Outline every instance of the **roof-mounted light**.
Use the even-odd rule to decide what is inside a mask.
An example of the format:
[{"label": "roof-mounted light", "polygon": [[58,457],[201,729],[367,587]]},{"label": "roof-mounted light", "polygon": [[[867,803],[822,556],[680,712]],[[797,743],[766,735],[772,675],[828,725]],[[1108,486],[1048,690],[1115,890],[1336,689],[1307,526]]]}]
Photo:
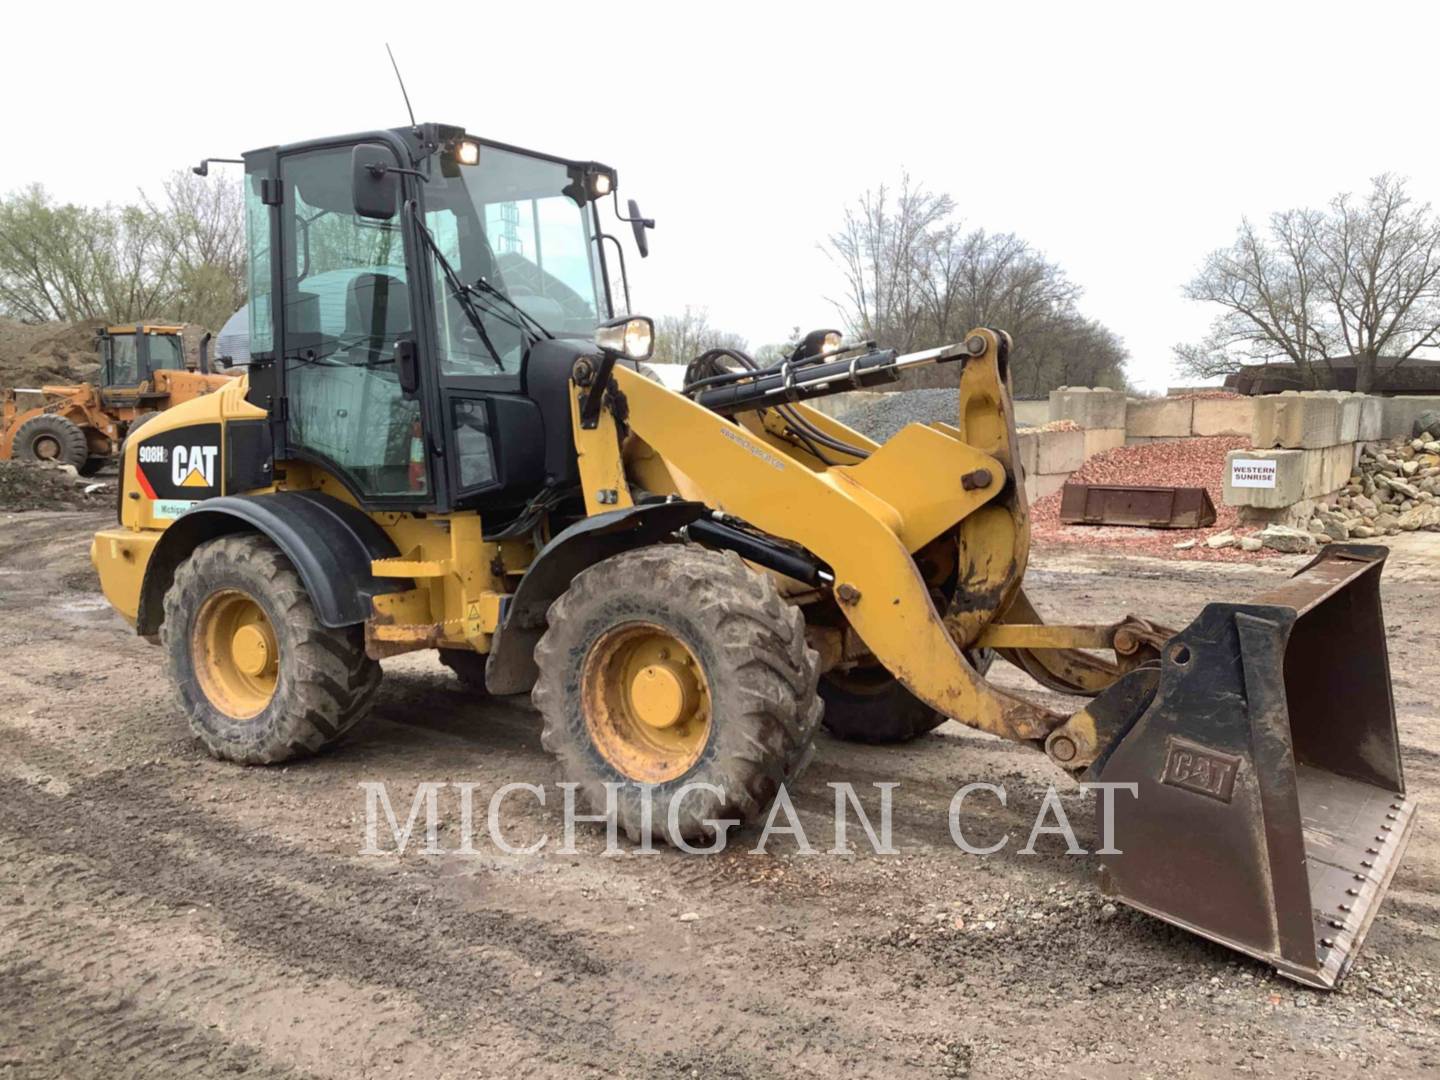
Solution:
[{"label": "roof-mounted light", "polygon": [[473,166],[478,164],[480,157],[480,144],[475,139],[461,139],[455,145],[455,159],[461,166]]}]

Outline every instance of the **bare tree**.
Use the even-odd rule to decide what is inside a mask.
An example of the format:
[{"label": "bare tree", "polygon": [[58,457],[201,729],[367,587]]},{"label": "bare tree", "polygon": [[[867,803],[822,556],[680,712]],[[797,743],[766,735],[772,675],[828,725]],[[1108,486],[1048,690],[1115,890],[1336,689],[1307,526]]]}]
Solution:
[{"label": "bare tree", "polygon": [[[830,253],[846,277],[847,295],[835,304],[851,334],[906,351],[952,342],[977,325],[997,326],[1010,332],[1016,346],[1011,363],[1016,393],[1040,395],[1065,382],[1124,387],[1126,352],[1118,336],[1077,312],[1081,290],[1062,270],[1016,235],[967,229],[951,218],[955,207],[951,197],[930,192],[905,176],[893,201],[886,187],[865,194],[847,210],[842,228],[829,238]],[[951,385],[958,376],[953,370],[938,368],[913,375],[907,385]]]},{"label": "bare tree", "polygon": [[1440,345],[1440,219],[1427,204],[1415,205],[1401,180],[1386,174],[1374,179],[1364,200],[1342,193],[1323,210],[1292,210],[1273,214],[1263,231],[1244,219],[1232,246],[1211,253],[1185,291],[1189,298],[1218,305],[1222,310],[1204,340],[1175,347],[1180,370],[1204,378],[1235,371],[1245,362],[1290,361],[1308,386],[1318,386],[1338,358],[1354,358],[1357,390],[1371,389],[1381,356],[1403,361]]},{"label": "bare tree", "polygon": [[869,340],[883,340],[906,352],[917,347],[925,318],[923,296],[926,278],[935,254],[935,234],[955,208],[950,196],[932,193],[918,186],[905,174],[893,204],[887,186],[863,194],[856,205],[847,208],[841,229],[829,238],[831,251],[846,276],[848,292],[845,302],[837,305],[853,335]]},{"label": "bare tree", "polygon": [[687,307],[681,315],[664,316],[657,320],[655,330],[655,344],[651,362],[687,364],[708,349],[725,347],[744,350],[747,344],[744,338],[736,334],[714,328],[710,325],[707,309]]},{"label": "bare tree", "polygon": [[157,224],[173,262],[174,296],[169,306],[174,318],[217,328],[245,302],[247,293],[245,211],[241,184],[222,176],[202,178],[187,170],[173,173],[163,184],[163,201],[143,199],[149,215]]}]

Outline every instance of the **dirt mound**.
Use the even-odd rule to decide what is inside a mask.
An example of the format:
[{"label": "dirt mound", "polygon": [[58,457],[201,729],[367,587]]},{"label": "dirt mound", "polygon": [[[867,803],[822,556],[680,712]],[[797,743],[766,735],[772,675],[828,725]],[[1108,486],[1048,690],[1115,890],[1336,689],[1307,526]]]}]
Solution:
[{"label": "dirt mound", "polygon": [[96,485],[77,481],[66,471],[52,466],[12,461],[0,461],[0,511],[49,510],[69,508],[93,508],[102,505],[114,495],[108,483],[90,495],[85,494],[86,488]]},{"label": "dirt mound", "polygon": [[[72,323],[56,322],[32,325],[0,317],[0,389],[17,388],[38,388],[47,384],[71,384],[97,380],[101,361],[94,332],[107,324],[99,319]],[[206,330],[197,324],[184,324],[183,339],[187,364],[198,364],[200,340]]]},{"label": "dirt mound", "polygon": [[96,349],[95,330],[104,324],[98,321],[31,325],[0,317],[0,388],[35,388],[47,384],[69,384],[93,379],[98,371],[100,359]]}]

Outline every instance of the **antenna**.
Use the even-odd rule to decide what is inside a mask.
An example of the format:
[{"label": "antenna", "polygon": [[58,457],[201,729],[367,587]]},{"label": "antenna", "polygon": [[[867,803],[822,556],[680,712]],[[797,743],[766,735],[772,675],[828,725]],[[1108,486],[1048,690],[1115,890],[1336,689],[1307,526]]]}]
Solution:
[{"label": "antenna", "polygon": [[388,43],[386,43],[386,49],[389,56],[404,98],[412,127],[416,126],[415,118],[402,77],[399,70],[392,51]]}]

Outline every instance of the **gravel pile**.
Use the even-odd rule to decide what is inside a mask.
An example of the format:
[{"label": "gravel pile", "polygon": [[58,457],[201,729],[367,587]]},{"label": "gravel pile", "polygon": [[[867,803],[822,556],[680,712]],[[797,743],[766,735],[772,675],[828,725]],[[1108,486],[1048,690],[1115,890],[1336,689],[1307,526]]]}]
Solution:
[{"label": "gravel pile", "polygon": [[[953,388],[941,389],[921,389],[872,395],[874,399],[839,416],[842,422],[878,442],[885,442],[907,424],[943,422],[954,425],[958,418],[958,391]],[[1083,429],[1072,420],[1059,420],[1040,425],[1038,431],[1077,431]]]},{"label": "gravel pile", "polygon": [[958,394],[956,388],[942,389],[924,389],[876,395],[876,399],[844,414],[842,422],[878,442],[885,442],[907,424],[942,422],[954,424],[958,418]]},{"label": "gravel pile", "polygon": [[[1205,487],[1215,506],[1218,518],[1213,526],[1196,530],[1069,525],[1059,523],[1060,491],[1032,504],[1032,536],[1041,542],[1098,546],[1133,554],[1192,560],[1239,561],[1259,552],[1259,541],[1238,527],[1238,510],[1223,503],[1223,479],[1227,452],[1248,447],[1248,437],[1215,436],[1119,447],[1090,458],[1070,479],[1074,483]],[[1219,538],[1229,538],[1228,542],[1207,542]]]}]

